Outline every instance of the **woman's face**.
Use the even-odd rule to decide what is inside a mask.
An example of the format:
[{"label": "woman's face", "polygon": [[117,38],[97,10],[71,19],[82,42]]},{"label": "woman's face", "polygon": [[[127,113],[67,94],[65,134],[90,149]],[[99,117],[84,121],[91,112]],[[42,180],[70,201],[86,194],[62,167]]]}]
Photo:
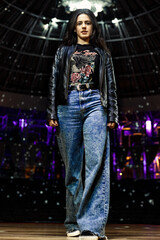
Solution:
[{"label": "woman's face", "polygon": [[90,38],[92,34],[93,26],[91,20],[87,14],[80,14],[77,18],[75,29],[75,31],[77,34],[77,43],[82,44],[88,44],[90,42]]}]

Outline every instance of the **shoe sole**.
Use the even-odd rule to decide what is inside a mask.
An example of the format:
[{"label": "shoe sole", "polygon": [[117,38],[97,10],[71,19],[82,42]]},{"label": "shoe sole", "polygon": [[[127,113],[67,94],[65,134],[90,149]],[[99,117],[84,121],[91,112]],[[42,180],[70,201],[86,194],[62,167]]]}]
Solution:
[{"label": "shoe sole", "polygon": [[102,237],[94,236],[79,236],[79,239],[82,240],[86,240],[84,239],[91,240],[108,240],[108,238],[106,237],[100,238]]},{"label": "shoe sole", "polygon": [[82,240],[87,240],[85,239],[92,240],[98,240],[98,236],[79,236],[79,239]]},{"label": "shoe sole", "polygon": [[77,231],[69,232],[67,233],[67,237],[79,237],[80,233],[80,231],[79,230],[75,230]]}]

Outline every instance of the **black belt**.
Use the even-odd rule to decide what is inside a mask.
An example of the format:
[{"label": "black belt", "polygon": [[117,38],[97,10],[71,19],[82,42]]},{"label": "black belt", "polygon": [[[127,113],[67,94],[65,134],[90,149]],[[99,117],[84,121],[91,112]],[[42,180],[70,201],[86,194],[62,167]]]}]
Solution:
[{"label": "black belt", "polygon": [[86,91],[85,90],[93,89],[97,89],[94,84],[87,83],[85,84],[81,84],[71,85],[69,86],[69,90]]}]

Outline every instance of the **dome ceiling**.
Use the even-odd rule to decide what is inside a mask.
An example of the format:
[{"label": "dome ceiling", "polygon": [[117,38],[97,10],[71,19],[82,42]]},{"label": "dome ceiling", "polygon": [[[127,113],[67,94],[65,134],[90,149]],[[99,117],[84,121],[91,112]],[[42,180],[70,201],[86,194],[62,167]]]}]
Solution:
[{"label": "dome ceiling", "polygon": [[[4,91],[15,92],[37,95],[47,96],[47,85],[55,52],[62,40],[72,9],[67,6],[66,1],[40,0],[1,0],[0,7],[0,56],[1,60],[0,65],[0,89]],[[160,74],[159,70],[160,66],[160,0],[117,0],[111,1],[109,0],[102,6],[104,10],[97,13],[97,19],[100,25],[103,35],[112,54],[114,65],[119,97],[129,97],[151,95],[159,94],[160,90]],[[88,1],[88,3],[96,4],[96,1]],[[94,4],[91,9],[96,11]],[[72,1],[73,3],[80,1]]]}]

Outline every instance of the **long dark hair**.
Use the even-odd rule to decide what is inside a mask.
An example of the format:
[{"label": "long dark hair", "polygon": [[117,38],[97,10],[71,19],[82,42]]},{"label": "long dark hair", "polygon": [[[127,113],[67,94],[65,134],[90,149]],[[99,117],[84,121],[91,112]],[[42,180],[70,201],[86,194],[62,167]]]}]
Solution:
[{"label": "long dark hair", "polygon": [[67,29],[63,40],[63,44],[61,45],[66,45],[70,46],[71,45],[75,45],[77,42],[77,35],[75,31],[76,21],[77,23],[77,18],[80,14],[84,14],[88,15],[91,20],[93,26],[93,30],[92,35],[90,41],[90,43],[100,48],[105,49],[108,53],[109,51],[107,47],[104,39],[101,35],[101,33],[99,25],[95,16],[91,10],[87,9],[77,9],[77,10],[73,12],[71,17],[67,26]]}]

